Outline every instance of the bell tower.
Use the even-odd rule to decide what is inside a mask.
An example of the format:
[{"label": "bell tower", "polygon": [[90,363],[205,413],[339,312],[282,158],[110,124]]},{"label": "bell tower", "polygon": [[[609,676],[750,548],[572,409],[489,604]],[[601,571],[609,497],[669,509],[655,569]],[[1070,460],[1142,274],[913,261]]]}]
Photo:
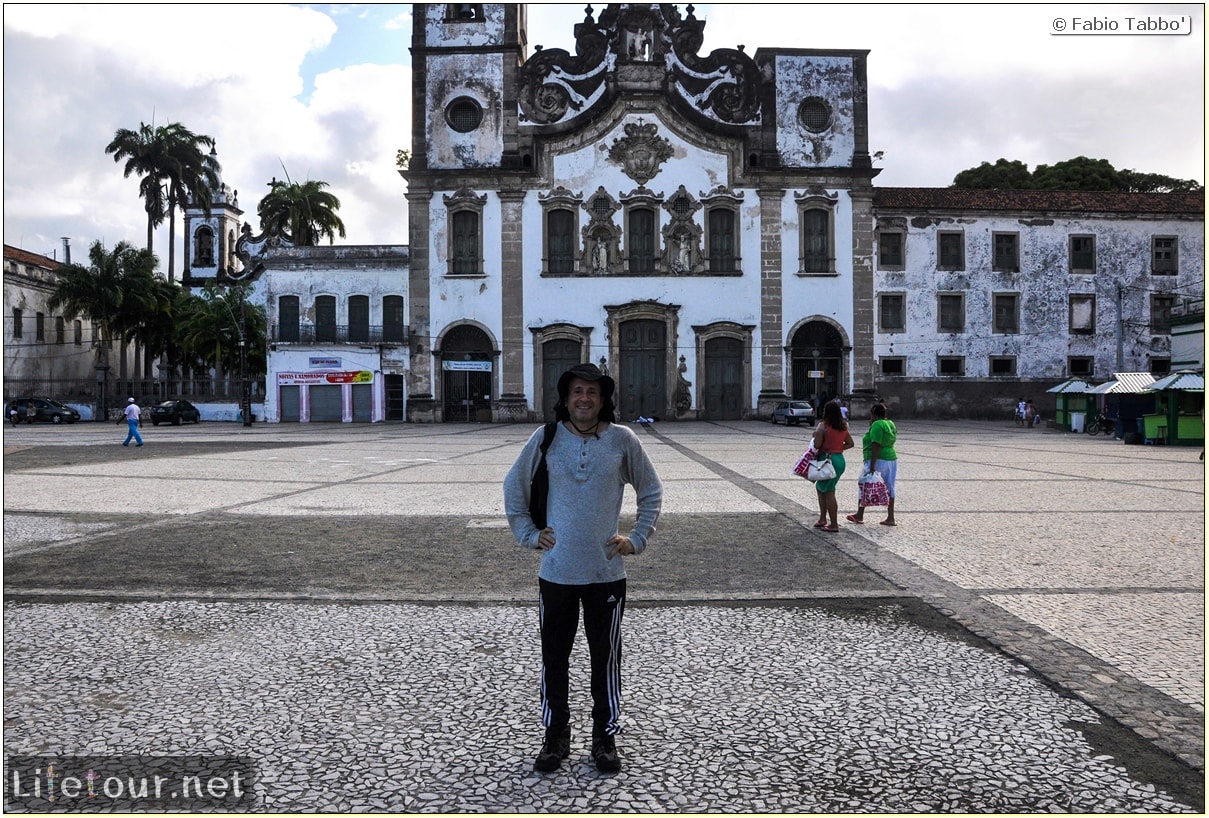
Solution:
[{"label": "bell tower", "polygon": [[[412,67],[412,132],[410,160],[399,172],[407,181],[410,264],[409,268],[410,316],[413,340],[408,416],[411,421],[432,422],[441,418],[442,363],[436,345],[433,311],[443,298],[433,287],[443,287],[447,276],[484,277],[486,255],[502,253],[499,237],[488,246],[483,224],[488,218],[519,226],[521,193],[510,191],[510,213],[498,216],[498,190],[515,183],[526,167],[518,142],[517,75],[526,50],[525,4],[413,4]],[[511,297],[521,298],[519,286],[509,278]],[[504,261],[489,261],[491,269],[500,270]],[[519,253],[519,240],[508,245]]]},{"label": "bell tower", "polygon": [[200,203],[190,200],[184,211],[184,260],[181,284],[187,288],[199,288],[210,282],[217,281],[239,269],[240,263],[235,255],[236,243],[241,231],[243,211],[238,207],[237,194],[223,182],[216,152],[213,148],[206,160],[213,170],[218,183],[212,192],[208,215]]},{"label": "bell tower", "polygon": [[518,166],[516,155],[517,104],[515,94],[517,69],[524,57],[526,7],[521,4],[415,4],[413,18],[413,107],[412,170],[469,170]]}]

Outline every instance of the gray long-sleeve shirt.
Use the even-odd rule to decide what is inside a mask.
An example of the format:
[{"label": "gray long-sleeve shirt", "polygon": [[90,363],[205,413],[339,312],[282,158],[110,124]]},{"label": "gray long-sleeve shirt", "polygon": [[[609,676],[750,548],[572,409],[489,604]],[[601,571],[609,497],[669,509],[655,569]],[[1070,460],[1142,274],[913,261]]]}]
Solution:
[{"label": "gray long-sleeve shirt", "polygon": [[[626,577],[624,562],[619,554],[608,560],[606,542],[617,532],[626,483],[635,488],[637,503],[637,519],[629,537],[637,554],[643,551],[655,529],[662,503],[662,485],[636,434],[629,428],[612,423],[596,437],[584,439],[570,432],[560,423],[547,453],[549,484],[547,524],[554,532],[557,544],[543,554],[538,576],[550,582],[573,585],[612,582]],[[528,512],[531,479],[539,460],[544,428],[539,428],[530,438],[504,480],[505,510],[513,536],[521,547],[537,549],[539,533]]]}]

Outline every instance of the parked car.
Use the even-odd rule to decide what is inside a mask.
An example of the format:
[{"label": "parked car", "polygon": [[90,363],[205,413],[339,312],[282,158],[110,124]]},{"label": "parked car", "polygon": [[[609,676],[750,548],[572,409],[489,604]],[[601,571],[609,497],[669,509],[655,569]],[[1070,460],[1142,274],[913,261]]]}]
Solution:
[{"label": "parked car", "polygon": [[150,418],[153,426],[158,426],[162,422],[169,422],[178,426],[185,422],[199,423],[200,419],[200,412],[197,407],[185,399],[163,401],[151,407],[150,412]]},{"label": "parked car", "polygon": [[804,421],[811,426],[815,426],[815,413],[811,404],[807,401],[799,401],[795,400],[780,402],[773,410],[771,420],[773,424],[783,421],[788,425],[797,425]]},{"label": "parked car", "polygon": [[[19,397],[9,402],[6,407],[5,414],[13,423],[28,422],[50,422],[55,424],[68,423],[73,423],[81,419],[78,411],[50,398],[42,397]],[[30,412],[31,405],[33,410],[32,416]]]}]

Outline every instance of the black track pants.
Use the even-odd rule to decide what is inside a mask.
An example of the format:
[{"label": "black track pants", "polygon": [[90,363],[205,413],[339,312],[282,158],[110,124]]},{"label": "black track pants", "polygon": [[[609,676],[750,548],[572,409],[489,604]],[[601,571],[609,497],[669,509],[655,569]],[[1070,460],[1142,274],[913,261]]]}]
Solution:
[{"label": "black track pants", "polygon": [[560,730],[569,723],[570,713],[568,700],[569,660],[578,626],[580,607],[582,603],[585,635],[588,643],[591,667],[592,714],[594,733],[612,735],[620,731],[620,693],[621,625],[624,608],[626,583],[624,579],[610,583],[582,585],[563,585],[539,579],[539,615],[543,663],[541,689],[543,723],[546,728]]}]

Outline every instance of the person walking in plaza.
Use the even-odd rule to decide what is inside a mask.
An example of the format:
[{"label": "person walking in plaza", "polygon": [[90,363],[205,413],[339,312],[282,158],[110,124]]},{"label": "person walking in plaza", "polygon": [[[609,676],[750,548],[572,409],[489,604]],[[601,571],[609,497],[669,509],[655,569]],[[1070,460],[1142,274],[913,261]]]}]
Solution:
[{"label": "person walking in plaza", "polygon": [[855,446],[847,425],[843,418],[838,402],[830,401],[824,404],[822,422],[816,427],[813,438],[813,446],[816,451],[829,457],[836,471],[836,477],[829,480],[819,481],[814,484],[818,495],[820,515],[814,527],[830,532],[839,532],[838,519],[838,504],[835,493],[838,481],[844,472],[846,464],[843,452]]},{"label": "person walking in plaza", "polygon": [[[529,513],[531,481],[540,461],[544,427],[531,436],[504,480],[505,509],[511,532],[520,547],[542,551],[538,579],[542,664],[540,694],[544,740],[533,767],[540,772],[554,772],[570,754],[569,660],[578,627],[581,606],[589,653],[593,727],[591,757],[598,771],[617,772],[621,767],[614,737],[621,731],[620,705],[621,625],[626,595],[626,572],[623,559],[643,552],[653,534],[662,504],[662,483],[635,432],[615,423],[614,380],[592,364],[579,364],[564,372],[558,381],[554,433],[545,456],[549,481],[546,525],[539,530]],[[634,488],[637,504],[636,522],[627,536],[617,532],[626,483]]]},{"label": "person walking in plaza", "polygon": [[[886,517],[880,524],[888,526],[895,526],[895,485],[897,469],[897,457],[895,446],[897,435],[896,425],[887,416],[887,409],[884,403],[878,402],[873,405],[870,412],[872,421],[868,430],[862,438],[862,449],[864,462],[863,474],[879,473],[885,483],[889,494]],[[845,518],[852,523],[863,524],[865,507],[858,505],[857,512]]]},{"label": "person walking in plaza", "polygon": [[122,446],[128,446],[132,438],[136,441],[136,445],[140,447],[144,445],[143,441],[138,430],[141,411],[134,397],[129,397],[124,411],[124,415],[128,428],[128,434]]}]

